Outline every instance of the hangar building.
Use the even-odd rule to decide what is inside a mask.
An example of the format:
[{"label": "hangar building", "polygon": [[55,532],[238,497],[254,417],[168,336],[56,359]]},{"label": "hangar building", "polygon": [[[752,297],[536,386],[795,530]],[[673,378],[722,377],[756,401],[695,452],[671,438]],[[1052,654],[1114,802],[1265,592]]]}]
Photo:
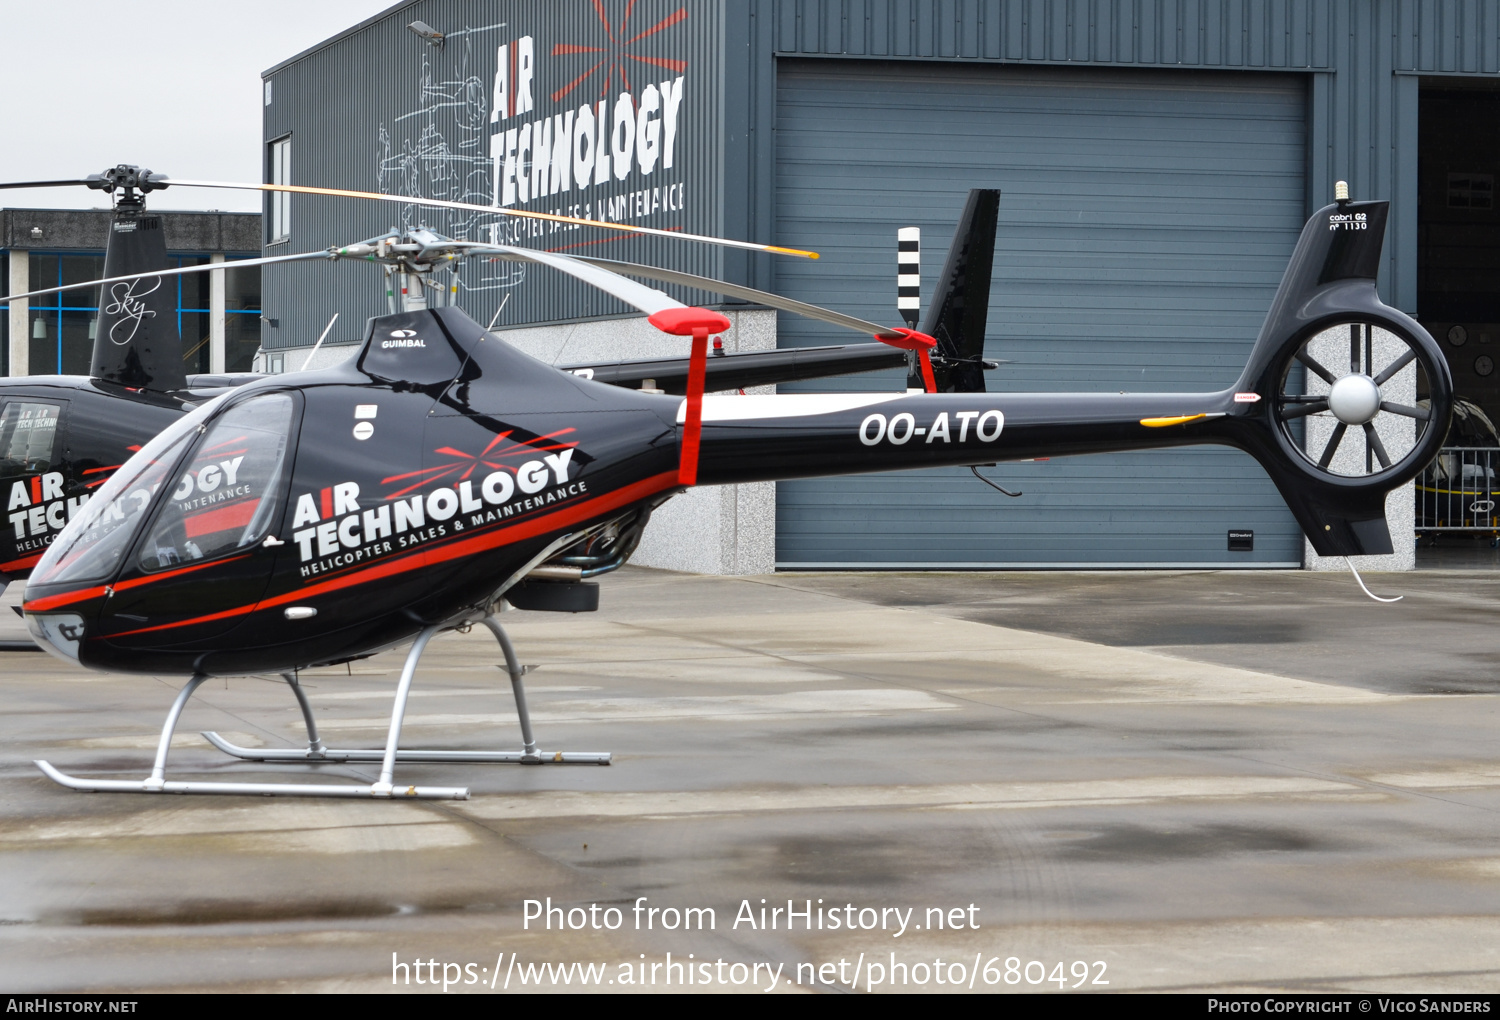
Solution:
[{"label": "hangar building", "polygon": [[[1420,317],[1448,351],[1460,395],[1500,414],[1500,379],[1484,344],[1500,344],[1500,247],[1493,187],[1500,165],[1500,0],[548,0],[411,0],[264,73],[266,179],[572,214],[817,249],[817,262],[524,224],[489,215],[302,196],[267,201],[266,254],[311,250],[421,223],[446,233],[671,265],[894,323],[896,228],[922,226],[929,294],[968,188],[1003,190],[986,356],[1008,362],[987,375],[990,390],[1200,390],[1228,385],[1241,368],[1305,217],[1347,179],[1356,198],[1393,201],[1380,284],[1385,300]],[[696,491],[667,504],[653,523],[636,561],[719,573],[808,568],[1278,567],[1317,564],[1273,486],[1248,456],[1218,447],[1001,465],[988,473],[1025,497],[1007,501],[960,469]],[[677,350],[619,306],[538,269],[479,263],[461,271],[460,305],[540,357],[574,362]],[[359,339],[366,316],[383,311],[383,282],[366,266],[267,267],[263,345],[271,358],[310,344],[337,311],[329,358]],[[698,295],[686,297],[731,312],[739,349],[850,342],[830,327]],[[1411,491],[1393,495],[1394,568],[1411,566]],[[901,387],[894,374],[825,381],[812,389]],[[1253,550],[1229,551],[1228,531],[1253,530]]]}]

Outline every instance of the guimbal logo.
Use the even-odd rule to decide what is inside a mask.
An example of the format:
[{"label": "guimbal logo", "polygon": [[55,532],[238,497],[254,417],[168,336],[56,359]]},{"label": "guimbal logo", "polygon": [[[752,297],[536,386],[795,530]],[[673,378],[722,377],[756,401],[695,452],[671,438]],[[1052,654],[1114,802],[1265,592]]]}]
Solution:
[{"label": "guimbal logo", "polygon": [[391,330],[390,337],[394,339],[383,340],[381,345],[383,349],[416,348],[425,348],[425,340],[419,339],[416,331],[407,329]]},{"label": "guimbal logo", "polygon": [[[686,61],[653,54],[664,32],[690,19],[685,6],[651,24],[631,21],[637,5],[631,0],[615,24],[601,2],[592,4],[602,30],[592,41],[554,44],[549,53],[548,79],[561,83],[545,97],[556,106],[582,97],[594,87],[597,97],[550,115],[536,116],[536,91],[541,70],[534,36],[526,35],[499,46],[491,112],[490,153],[494,167],[492,204],[507,206],[624,181],[636,171],[646,179],[676,166],[679,121],[684,108]],[[686,196],[681,182],[599,200],[591,218],[617,221],[682,208]]]}]

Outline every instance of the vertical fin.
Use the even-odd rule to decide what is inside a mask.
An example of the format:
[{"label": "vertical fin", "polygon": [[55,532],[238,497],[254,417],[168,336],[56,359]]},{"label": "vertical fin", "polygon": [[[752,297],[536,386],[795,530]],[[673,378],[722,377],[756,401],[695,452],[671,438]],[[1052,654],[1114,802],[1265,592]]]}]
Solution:
[{"label": "vertical fin", "polygon": [[999,189],[971,189],[921,331],[938,339],[934,362],[939,392],[985,392],[983,358],[1000,196]]},{"label": "vertical fin", "polygon": [[[158,277],[125,281],[105,286],[99,296],[100,308],[90,373],[93,378],[133,388],[170,392],[187,386],[182,347],[176,316],[178,279]],[[120,202],[113,216],[107,246],[104,272],[105,278],[169,269],[162,217],[146,214],[139,204]]]}]

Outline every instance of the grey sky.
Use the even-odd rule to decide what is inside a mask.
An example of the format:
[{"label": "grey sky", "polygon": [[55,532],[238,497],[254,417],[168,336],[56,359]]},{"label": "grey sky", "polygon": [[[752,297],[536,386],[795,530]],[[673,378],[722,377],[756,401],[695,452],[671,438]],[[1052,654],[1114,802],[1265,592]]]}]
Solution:
[{"label": "grey sky", "polygon": [[[218,0],[140,0],[127,4],[98,0],[0,0],[0,76],[4,97],[4,144],[0,146],[0,182],[79,177],[124,161],[187,179],[261,181],[262,71],[395,4],[394,0],[257,0],[253,3],[225,3]],[[261,210],[258,194],[183,189],[152,196],[152,209]],[[99,193],[75,188],[0,192],[0,207],[103,208],[108,201]]]}]

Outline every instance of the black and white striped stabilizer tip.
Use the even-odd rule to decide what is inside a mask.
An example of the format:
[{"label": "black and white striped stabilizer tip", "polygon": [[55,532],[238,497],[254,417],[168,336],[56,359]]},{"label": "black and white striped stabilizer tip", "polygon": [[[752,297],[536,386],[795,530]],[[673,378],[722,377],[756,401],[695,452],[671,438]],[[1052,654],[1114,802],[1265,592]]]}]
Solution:
[{"label": "black and white striped stabilizer tip", "polygon": [[921,282],[920,227],[903,227],[898,229],[898,309],[910,329],[916,329],[920,318]]}]

